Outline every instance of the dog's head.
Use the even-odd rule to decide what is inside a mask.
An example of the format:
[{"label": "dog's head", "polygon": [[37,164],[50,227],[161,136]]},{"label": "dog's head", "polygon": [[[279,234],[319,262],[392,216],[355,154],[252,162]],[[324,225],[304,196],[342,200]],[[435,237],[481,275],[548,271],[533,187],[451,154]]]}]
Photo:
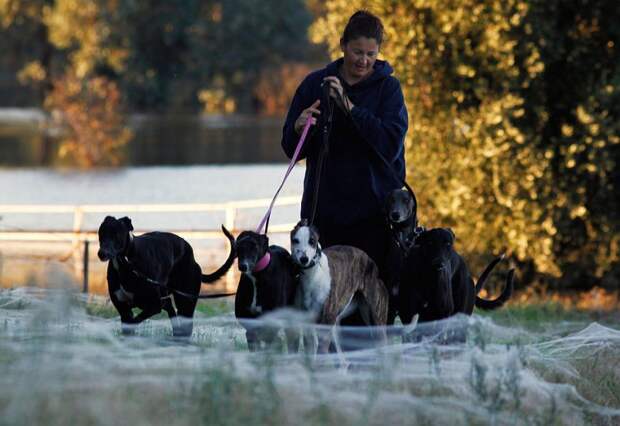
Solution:
[{"label": "dog's head", "polygon": [[317,228],[313,225],[309,225],[307,219],[302,219],[290,233],[291,251],[291,256],[294,262],[303,268],[313,267],[316,261],[316,260],[321,254],[321,248],[319,242],[319,233]]},{"label": "dog's head", "polygon": [[251,231],[243,231],[237,238],[235,245],[238,261],[238,267],[240,272],[245,273],[251,273],[260,259],[264,257],[268,250],[269,246],[268,236]]},{"label": "dog's head", "polygon": [[451,229],[447,228],[436,228],[424,232],[417,238],[415,247],[417,254],[420,258],[421,264],[427,268],[425,283],[422,289],[422,296],[429,305],[438,313],[451,314],[452,298],[452,278],[456,265],[453,264],[454,256],[454,252],[453,245],[455,241],[455,236]]},{"label": "dog's head", "polygon": [[416,246],[427,265],[431,265],[433,270],[440,271],[450,268],[454,242],[455,242],[455,235],[451,229],[447,228],[435,228],[424,232],[416,239]]},{"label": "dog's head", "polygon": [[130,240],[130,234],[133,229],[131,221],[128,217],[124,217],[117,219],[111,216],[107,216],[100,226],[98,231],[99,243],[100,248],[98,252],[98,256],[101,261],[107,261],[125,253]]},{"label": "dog's head", "polygon": [[397,224],[402,223],[411,219],[414,221],[414,227],[417,223],[417,205],[415,200],[407,190],[403,189],[396,189],[391,191],[386,198],[385,205],[385,211],[388,221],[393,224]]}]

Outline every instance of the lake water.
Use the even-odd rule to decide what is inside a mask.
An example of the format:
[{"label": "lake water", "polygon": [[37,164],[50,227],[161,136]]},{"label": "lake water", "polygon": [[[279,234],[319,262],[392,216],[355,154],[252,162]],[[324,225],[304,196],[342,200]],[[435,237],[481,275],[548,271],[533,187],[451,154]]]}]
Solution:
[{"label": "lake water", "polygon": [[[286,158],[280,148],[281,130],[284,120],[280,117],[237,116],[161,115],[132,115],[127,123],[134,133],[133,139],[123,149],[123,166],[231,164],[256,164],[286,162]],[[57,157],[58,141],[52,139],[50,147],[43,147],[42,130],[45,118],[41,111],[33,109],[0,109],[0,166],[18,166],[22,167],[43,166],[51,166],[63,164],[63,160]]]}]

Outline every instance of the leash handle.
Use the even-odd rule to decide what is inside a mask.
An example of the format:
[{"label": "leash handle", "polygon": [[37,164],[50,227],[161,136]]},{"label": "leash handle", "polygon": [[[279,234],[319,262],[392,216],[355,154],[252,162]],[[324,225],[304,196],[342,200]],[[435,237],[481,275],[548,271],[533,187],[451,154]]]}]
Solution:
[{"label": "leash handle", "polygon": [[266,234],[268,230],[268,224],[273,207],[279,194],[296,163],[309,131],[310,127],[316,123],[316,119],[311,115],[307,119],[300,138],[283,179],[274,196],[267,211],[256,229],[256,233],[262,233],[264,227],[264,233]]},{"label": "leash handle", "polygon": [[319,199],[318,200],[321,178],[323,171],[323,166],[329,150],[329,139],[331,132],[333,120],[334,107],[334,103],[331,99],[328,84],[323,84],[323,100],[326,106],[327,114],[322,116],[322,125],[323,129],[322,134],[322,143],[317,162],[315,166],[315,175],[314,190],[312,204],[311,215],[309,219],[309,224],[313,226],[315,218]]}]

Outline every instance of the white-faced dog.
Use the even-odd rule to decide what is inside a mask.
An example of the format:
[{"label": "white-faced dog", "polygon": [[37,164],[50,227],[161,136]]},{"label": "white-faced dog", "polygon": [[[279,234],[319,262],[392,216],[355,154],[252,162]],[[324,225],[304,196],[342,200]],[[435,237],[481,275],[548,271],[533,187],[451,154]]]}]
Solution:
[{"label": "white-faced dog", "polygon": [[[317,323],[333,326],[337,325],[344,314],[351,305],[356,304],[366,324],[370,326],[381,326],[386,325],[388,305],[388,292],[378,275],[378,269],[373,260],[360,249],[350,246],[332,246],[322,250],[319,243],[319,235],[316,227],[309,225],[306,220],[301,220],[291,232],[291,253],[293,261],[301,268],[296,303],[298,307],[313,312]],[[327,352],[332,336],[338,352],[342,352],[334,328],[331,337],[327,334],[320,337],[318,350],[322,353]],[[380,339],[385,340],[385,329],[379,328]],[[304,341],[308,344],[306,337]]]}]

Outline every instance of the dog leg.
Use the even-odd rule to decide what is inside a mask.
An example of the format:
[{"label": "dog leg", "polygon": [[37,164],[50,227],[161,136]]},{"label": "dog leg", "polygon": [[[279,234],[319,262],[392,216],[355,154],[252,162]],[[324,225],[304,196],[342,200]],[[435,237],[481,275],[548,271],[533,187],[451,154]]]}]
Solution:
[{"label": "dog leg", "polygon": [[288,353],[290,354],[299,352],[299,342],[302,331],[298,329],[291,325],[287,325],[285,332],[286,342]]},{"label": "dog leg", "polygon": [[271,351],[276,351],[280,352],[282,348],[278,348],[278,343],[282,343],[278,336],[278,329],[274,326],[270,325],[266,325],[260,328],[259,335],[259,340],[265,343],[265,348]]},{"label": "dog leg", "polygon": [[182,336],[182,326],[181,322],[173,305],[171,296],[163,299],[163,308],[167,313],[171,322],[173,334],[173,338],[174,337]]},{"label": "dog leg", "polygon": [[193,317],[197,301],[196,299],[192,299],[187,297],[174,294],[174,301],[177,307],[177,311],[179,324],[179,332],[174,336],[186,337],[190,337],[193,330]]},{"label": "dog leg", "polygon": [[121,331],[123,335],[133,335],[135,332],[135,320],[132,312],[130,307],[126,306],[116,306],[119,312],[121,320]]},{"label": "dog leg", "polygon": [[133,324],[139,324],[144,321],[161,312],[161,308],[151,308],[153,309],[149,309],[141,311],[135,318],[134,317]]},{"label": "dog leg", "polygon": [[136,324],[134,320],[133,315],[129,316],[131,317],[126,316],[126,317],[121,316],[121,330],[122,334],[128,336],[133,335],[135,334]]},{"label": "dog leg", "polygon": [[343,371],[348,371],[349,364],[346,360],[340,343],[339,334],[337,330],[340,326],[340,321],[337,320],[336,324],[332,327],[331,332],[333,341],[338,355],[340,367]]},{"label": "dog leg", "polygon": [[303,340],[305,352],[311,355],[315,356],[317,352],[318,348],[318,335],[315,327],[307,327],[303,332]]},{"label": "dog leg", "polygon": [[348,362],[347,362],[343,352],[339,336],[339,330],[341,319],[346,316],[351,305],[354,299],[352,295],[347,304],[339,314],[327,316],[326,320],[331,322],[332,326],[329,333],[325,337],[321,343],[322,348],[321,349],[326,352],[329,348],[330,341],[333,341],[338,355],[340,367],[346,371],[348,368]]},{"label": "dog leg", "polygon": [[134,335],[137,323],[130,306],[127,304],[120,302],[114,298],[111,298],[113,304],[116,308],[119,313],[121,321],[121,333],[127,336]]},{"label": "dog leg", "polygon": [[249,351],[251,352],[255,352],[260,349],[260,344],[256,330],[246,330],[246,338],[248,346]]}]

